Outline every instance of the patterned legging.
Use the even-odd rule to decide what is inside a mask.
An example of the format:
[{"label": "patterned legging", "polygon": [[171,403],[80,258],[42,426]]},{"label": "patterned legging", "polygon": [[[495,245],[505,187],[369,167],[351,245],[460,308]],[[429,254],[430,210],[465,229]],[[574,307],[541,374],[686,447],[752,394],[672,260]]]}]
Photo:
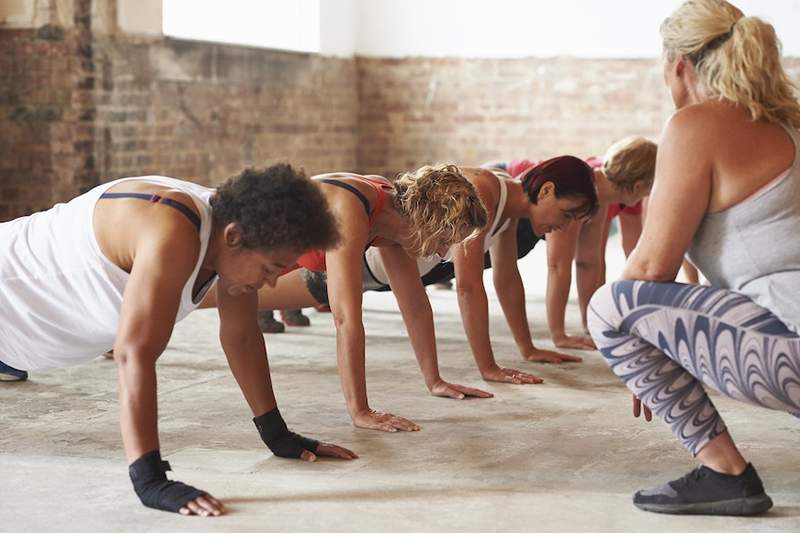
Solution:
[{"label": "patterned legging", "polygon": [[684,446],[695,456],[712,438],[725,431],[726,427],[700,382],[734,399],[800,416],[800,338],[769,311],[743,295],[729,290],[695,285],[633,281],[619,281],[604,285],[591,299],[588,320],[591,335],[611,369],[652,412],[665,421]]}]

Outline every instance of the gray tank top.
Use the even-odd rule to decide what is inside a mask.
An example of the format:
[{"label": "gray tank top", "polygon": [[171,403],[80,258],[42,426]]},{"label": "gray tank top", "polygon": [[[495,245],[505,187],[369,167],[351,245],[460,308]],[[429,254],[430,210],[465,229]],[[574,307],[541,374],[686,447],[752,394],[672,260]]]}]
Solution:
[{"label": "gray tank top", "polygon": [[768,309],[795,332],[800,332],[800,157],[800,132],[786,127],[795,145],[795,158],[787,174],[763,190],[724,211],[706,214],[688,250],[689,257],[713,286],[731,289],[750,297],[758,304]]}]

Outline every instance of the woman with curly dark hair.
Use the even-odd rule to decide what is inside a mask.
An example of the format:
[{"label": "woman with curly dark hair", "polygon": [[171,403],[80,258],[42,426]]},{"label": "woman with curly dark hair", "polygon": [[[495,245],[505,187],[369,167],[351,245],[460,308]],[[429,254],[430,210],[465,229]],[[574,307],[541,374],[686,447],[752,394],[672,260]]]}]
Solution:
[{"label": "woman with curly dark hair", "polygon": [[[297,262],[298,268],[282,276],[275,287],[265,287],[259,291],[259,308],[263,310],[293,308],[329,304],[332,310],[337,332],[337,357],[347,408],[355,426],[386,431],[415,431],[420,428],[410,420],[388,413],[372,410],[368,404],[365,371],[365,333],[362,318],[362,263],[364,250],[372,246],[379,247],[413,347],[429,391],[436,396],[463,398],[467,396],[490,397],[489,393],[444,381],[439,374],[432,311],[417,269],[416,257],[446,252],[449,246],[476,235],[487,222],[486,211],[474,188],[455,165],[423,166],[392,181],[377,175],[366,176],[350,173],[331,173],[312,177],[319,183],[338,222],[343,238],[338,247],[307,252]],[[213,306],[213,294],[204,302]]]},{"label": "woman with curly dark hair", "polygon": [[161,460],[157,427],[155,363],[167,345],[175,324],[196,308],[214,284],[220,317],[220,338],[231,369],[254,416],[254,422],[264,442],[275,455],[312,461],[319,455],[351,459],[357,456],[344,448],[303,437],[289,431],[278,410],[271,384],[264,340],[256,321],[259,289],[265,285],[274,286],[279,275],[308,249],[328,249],[340,242],[339,231],[320,187],[287,165],[277,165],[262,171],[248,169],[215,190],[192,183],[160,176],[126,178],[103,184],[68,202],[36,214],[0,224],[0,378],[6,381],[27,379],[27,371],[70,366],[86,362],[112,347],[118,368],[121,428],[130,474],[137,495],[145,506],[190,515],[215,516],[225,511],[222,504],[208,493],[165,477],[169,466]]}]

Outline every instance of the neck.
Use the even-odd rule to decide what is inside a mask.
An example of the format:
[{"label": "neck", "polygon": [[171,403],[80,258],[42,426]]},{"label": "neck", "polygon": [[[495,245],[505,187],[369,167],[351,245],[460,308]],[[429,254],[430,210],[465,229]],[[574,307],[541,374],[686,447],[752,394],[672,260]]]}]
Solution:
[{"label": "neck", "polygon": [[524,218],[528,216],[528,210],[530,207],[531,203],[526,192],[524,191],[520,182],[516,180],[507,181],[507,191],[508,193],[505,210],[506,215],[513,218]]},{"label": "neck", "polygon": [[610,182],[602,169],[600,168],[594,170],[594,178],[598,196],[598,201],[600,204],[621,203],[621,195],[614,185]]}]

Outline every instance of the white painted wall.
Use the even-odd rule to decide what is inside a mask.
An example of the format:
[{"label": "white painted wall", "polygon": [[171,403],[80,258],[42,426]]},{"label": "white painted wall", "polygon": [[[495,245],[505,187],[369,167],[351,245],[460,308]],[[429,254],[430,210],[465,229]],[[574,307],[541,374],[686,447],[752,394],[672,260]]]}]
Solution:
[{"label": "white painted wall", "polygon": [[[386,57],[420,56],[493,57],[539,57],[562,56],[609,58],[656,57],[662,52],[658,29],[662,20],[681,4],[678,0],[360,0],[359,33],[356,50],[359,55]],[[760,16],[773,24],[784,45],[784,55],[800,56],[800,0],[733,0],[746,14]]]},{"label": "white painted wall", "polygon": [[224,0],[163,0],[163,31],[165,35],[186,39],[221,42],[234,44],[312,52],[320,52],[320,0]]},{"label": "white painted wall", "polygon": [[324,55],[348,57],[353,56],[355,52],[359,35],[360,13],[360,0],[320,0],[320,53]]}]

